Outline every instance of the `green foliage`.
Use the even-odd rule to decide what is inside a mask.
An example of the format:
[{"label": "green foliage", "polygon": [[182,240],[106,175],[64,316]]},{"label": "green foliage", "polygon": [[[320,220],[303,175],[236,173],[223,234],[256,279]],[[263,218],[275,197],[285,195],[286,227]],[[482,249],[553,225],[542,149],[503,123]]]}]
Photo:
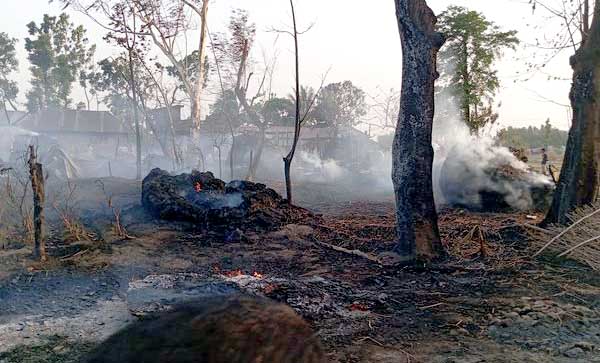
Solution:
[{"label": "green foliage", "polygon": [[[123,54],[120,56],[107,58],[102,60],[98,63],[99,71],[88,75],[88,79],[95,91],[104,94],[103,101],[114,115],[124,117],[128,117],[133,105],[131,90],[132,81],[130,76],[129,63],[127,55]],[[147,73],[142,71],[142,67],[139,63],[134,68],[136,72],[134,76],[136,88],[142,105],[144,105],[145,100],[152,97],[154,82]]]},{"label": "green foliage", "polygon": [[453,97],[460,102],[463,118],[472,132],[476,133],[487,124],[495,122],[498,116],[493,110],[492,101],[500,85],[494,65],[505,49],[514,49],[519,42],[516,36],[516,31],[503,31],[496,25],[487,19],[480,13],[456,6],[451,6],[438,17],[438,30],[447,35],[448,41],[439,54],[441,79],[439,92],[447,92],[448,96]]},{"label": "green foliage", "polygon": [[228,127],[236,128],[240,126],[242,121],[242,117],[240,114],[240,109],[236,95],[233,91],[229,90],[222,94],[220,94],[218,99],[210,107],[210,114],[206,117],[205,124],[202,126],[211,131],[223,134],[228,133],[231,131]]},{"label": "green foliage", "polygon": [[[195,50],[178,62],[186,77],[185,77],[187,81],[193,84],[197,81],[199,72],[199,51]],[[167,66],[166,68],[168,75],[178,80],[178,87],[185,91],[185,88],[183,84],[184,81],[181,74],[175,66]],[[204,67],[205,71],[203,77],[203,87],[206,87],[208,81],[208,77],[211,70],[208,56],[206,56],[204,60]]]},{"label": "green foliage", "polygon": [[295,112],[295,104],[288,98],[282,98],[274,96],[261,104],[261,113],[266,123],[270,125],[287,126],[294,126],[295,118],[294,116]]},{"label": "green foliage", "polygon": [[6,107],[5,102],[8,102],[14,105],[19,91],[17,83],[14,81],[10,80],[10,74],[18,70],[18,62],[16,54],[16,49],[15,47],[17,40],[8,36],[6,33],[0,33],[0,92],[3,92],[0,96],[0,102],[4,103],[1,105],[4,109]]},{"label": "green foliage", "polygon": [[362,117],[366,115],[366,95],[363,90],[353,85],[351,81],[346,81],[339,83],[332,83],[323,88],[319,93],[317,100],[315,111],[315,118],[317,118],[318,122],[326,125],[335,127],[356,125]]},{"label": "green foliage", "polygon": [[497,135],[498,142],[502,145],[520,148],[539,148],[552,146],[558,148],[563,147],[566,145],[568,137],[568,132],[554,128],[550,123],[550,120],[546,120],[546,122],[538,128],[530,126],[529,127],[517,128],[509,127],[500,130]]},{"label": "green foliage", "polygon": [[80,73],[91,60],[95,51],[95,45],[88,46],[89,41],[86,36],[86,30],[81,26],[76,27],[70,21],[68,16],[64,13],[57,17],[45,15],[41,24],[32,22],[27,25],[30,37],[25,39],[25,48],[28,53],[28,58],[31,64],[30,70],[32,74],[31,89],[27,94],[27,109],[32,112],[50,107],[67,108],[72,101],[69,97],[71,93],[73,84],[78,78]]}]

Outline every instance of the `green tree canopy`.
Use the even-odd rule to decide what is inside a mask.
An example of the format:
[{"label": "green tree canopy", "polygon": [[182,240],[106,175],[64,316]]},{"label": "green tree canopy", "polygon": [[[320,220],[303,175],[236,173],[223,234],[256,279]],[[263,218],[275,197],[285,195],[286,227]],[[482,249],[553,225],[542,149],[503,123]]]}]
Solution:
[{"label": "green tree canopy", "polygon": [[274,96],[263,102],[261,106],[261,112],[266,123],[270,125],[287,126],[293,126],[294,122],[295,104],[288,98],[282,98]]},{"label": "green tree canopy", "polygon": [[505,49],[514,49],[519,42],[516,36],[517,31],[503,31],[496,25],[485,18],[483,14],[457,6],[451,6],[438,17],[438,29],[448,37],[448,41],[439,53],[441,79],[439,92],[446,92],[448,96],[457,99],[461,106],[462,116],[472,133],[478,133],[481,128],[497,119],[498,115],[494,111],[492,104],[495,95],[500,85],[496,70],[494,66],[496,61]]},{"label": "green tree canopy", "polygon": [[235,129],[241,125],[243,117],[240,113],[240,107],[236,96],[234,90],[227,90],[224,94],[220,94],[216,101],[210,106],[210,112],[205,121],[203,127],[212,132],[225,134],[226,133],[230,133],[230,127]]},{"label": "green tree canopy", "polygon": [[332,83],[324,87],[319,93],[316,104],[315,113],[319,123],[335,127],[356,125],[362,117],[366,115],[366,95],[363,90],[353,85],[351,81],[345,81],[338,83]]},{"label": "green tree canopy", "polygon": [[0,33],[0,102],[1,102],[0,106],[6,111],[6,101],[10,104],[12,108],[16,110],[15,102],[19,91],[17,83],[10,79],[11,73],[18,70],[18,61],[16,55],[16,49],[15,47],[17,40],[4,33]]},{"label": "green tree canopy", "polygon": [[78,78],[80,73],[91,60],[95,51],[95,45],[88,46],[89,41],[86,35],[86,30],[81,26],[76,26],[70,22],[68,15],[63,13],[57,17],[44,15],[42,23],[38,25],[34,22],[30,22],[27,26],[30,37],[25,38],[25,45],[31,65],[30,69],[32,74],[31,89],[27,95],[27,107],[30,112],[51,107],[66,108],[72,103],[70,96],[73,84]]},{"label": "green tree canopy", "polygon": [[[99,71],[89,75],[89,81],[96,92],[103,94],[102,100],[109,108],[113,114],[129,118],[133,105],[131,85],[132,83],[129,70],[128,58],[126,54],[121,54],[120,56],[103,59],[98,63]],[[138,92],[142,107],[146,104],[146,100],[151,99],[154,91],[154,82],[142,68],[139,64],[136,64],[135,85]]]}]

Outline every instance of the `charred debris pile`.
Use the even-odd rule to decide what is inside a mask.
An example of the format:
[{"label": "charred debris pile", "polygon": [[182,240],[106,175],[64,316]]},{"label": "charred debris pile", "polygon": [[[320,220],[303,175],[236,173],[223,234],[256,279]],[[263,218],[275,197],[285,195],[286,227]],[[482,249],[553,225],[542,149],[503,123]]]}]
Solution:
[{"label": "charred debris pile", "polygon": [[195,225],[212,231],[229,232],[237,230],[246,231],[272,231],[289,224],[309,221],[315,217],[310,211],[290,204],[275,191],[263,184],[238,180],[227,183],[217,178],[210,172],[199,172],[195,170],[188,174],[172,175],[162,169],[153,169],[143,181],[142,188],[142,206],[155,217],[163,220],[185,222],[189,222]]},{"label": "charred debris pile", "polygon": [[466,150],[455,148],[448,154],[441,168],[439,183],[445,202],[450,206],[481,212],[501,212],[508,213],[518,211],[545,211],[550,205],[555,185],[549,177],[535,172],[506,149],[494,147],[485,147],[477,149],[473,147]]}]

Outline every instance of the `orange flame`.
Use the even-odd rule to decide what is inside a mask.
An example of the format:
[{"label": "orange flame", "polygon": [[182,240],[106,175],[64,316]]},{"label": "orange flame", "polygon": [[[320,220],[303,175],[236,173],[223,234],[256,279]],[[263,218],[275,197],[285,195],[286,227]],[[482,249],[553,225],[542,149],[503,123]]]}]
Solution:
[{"label": "orange flame", "polygon": [[242,271],[238,269],[238,270],[229,271],[224,273],[223,275],[230,278],[239,276],[243,275],[243,273]]},{"label": "orange flame", "polygon": [[200,182],[196,182],[194,185],[194,188],[197,193],[201,192],[202,190],[202,184]]},{"label": "orange flame", "polygon": [[264,278],[264,275],[260,273],[255,271],[252,276],[256,278],[260,279]]}]

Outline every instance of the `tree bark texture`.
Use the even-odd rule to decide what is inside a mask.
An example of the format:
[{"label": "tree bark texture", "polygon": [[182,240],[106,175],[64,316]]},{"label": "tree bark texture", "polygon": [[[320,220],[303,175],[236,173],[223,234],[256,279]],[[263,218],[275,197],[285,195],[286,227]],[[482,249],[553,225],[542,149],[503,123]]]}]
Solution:
[{"label": "tree bark texture", "polygon": [[208,6],[210,0],[203,0],[202,8],[199,15],[202,23],[198,51],[198,75],[196,82],[192,103],[192,119],[196,130],[200,130],[201,114],[201,105],[205,74],[206,71],[205,66],[205,54],[207,34]]},{"label": "tree bark texture", "polygon": [[32,145],[29,146],[29,163],[31,186],[32,184],[34,211],[33,219],[34,235],[34,241],[33,258],[37,260],[44,261],[47,259],[46,254],[45,243],[43,234],[44,214],[45,192],[43,170],[42,164],[37,162],[37,157],[35,147]]},{"label": "tree bark texture", "polygon": [[543,223],[544,225],[556,223],[563,224],[568,222],[567,214],[575,208],[595,202],[598,198],[600,157],[600,13],[600,2],[596,2],[590,31],[585,41],[571,59],[571,65],[574,71],[572,87],[570,93],[570,99],[573,111],[573,119],[570,131],[560,176],[550,209]]},{"label": "tree bark texture", "polygon": [[399,117],[393,145],[393,157],[392,176],[396,200],[397,240],[395,250],[406,263],[417,259],[431,260],[443,256],[444,250],[440,239],[432,183],[432,168],[434,153],[432,146],[432,130],[434,110],[434,83],[438,76],[436,65],[437,53],[446,40],[443,35],[435,31],[436,18],[433,12],[427,5],[425,0],[395,0],[397,17],[403,53],[403,75]]}]

